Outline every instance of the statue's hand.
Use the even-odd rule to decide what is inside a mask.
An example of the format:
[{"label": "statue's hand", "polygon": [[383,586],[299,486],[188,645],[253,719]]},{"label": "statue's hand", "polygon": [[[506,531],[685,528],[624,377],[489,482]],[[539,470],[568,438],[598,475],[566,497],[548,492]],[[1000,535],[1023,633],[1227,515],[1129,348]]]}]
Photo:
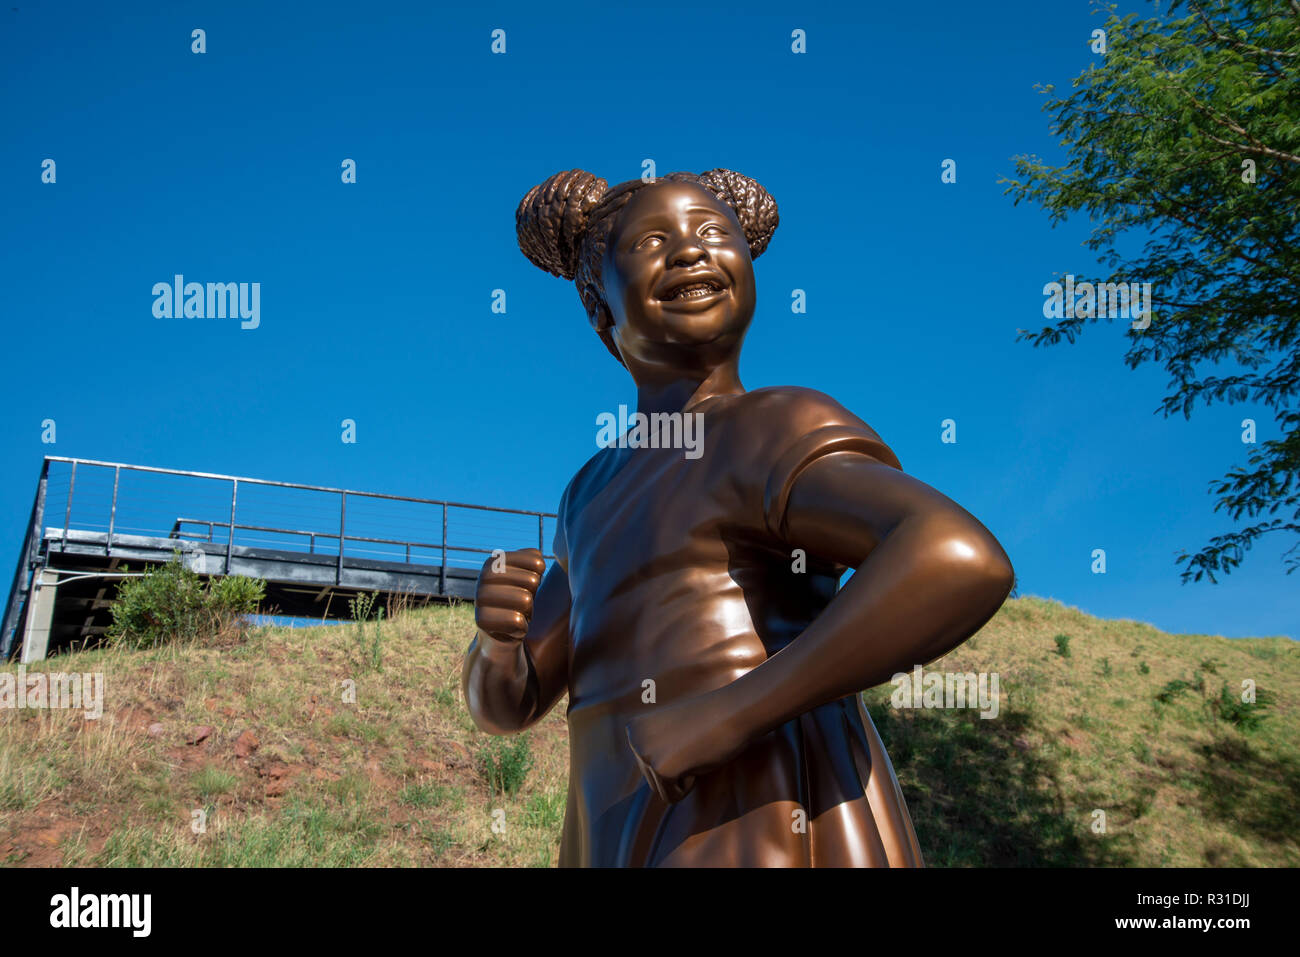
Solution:
[{"label": "statue's hand", "polygon": [[667,803],[679,802],[693,787],[697,777],[725,763],[740,751],[742,743],[732,739],[727,722],[720,720],[708,695],[662,705],[652,705],[647,713],[631,720],[627,726],[629,745],[644,777],[658,796]]},{"label": "statue's hand", "polygon": [[475,603],[475,621],[479,630],[498,641],[515,642],[522,640],[527,633],[533,610],[533,601],[546,566],[540,550],[530,548],[511,552],[489,558],[484,564],[477,583]]}]

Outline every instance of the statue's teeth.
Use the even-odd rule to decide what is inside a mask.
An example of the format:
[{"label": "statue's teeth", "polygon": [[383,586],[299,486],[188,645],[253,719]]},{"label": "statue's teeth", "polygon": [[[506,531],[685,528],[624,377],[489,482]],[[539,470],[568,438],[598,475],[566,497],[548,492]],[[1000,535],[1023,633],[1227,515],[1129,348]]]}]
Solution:
[{"label": "statue's teeth", "polygon": [[684,287],[675,292],[674,298],[696,297],[701,295],[705,295],[714,291],[714,287],[707,283],[699,283]]}]

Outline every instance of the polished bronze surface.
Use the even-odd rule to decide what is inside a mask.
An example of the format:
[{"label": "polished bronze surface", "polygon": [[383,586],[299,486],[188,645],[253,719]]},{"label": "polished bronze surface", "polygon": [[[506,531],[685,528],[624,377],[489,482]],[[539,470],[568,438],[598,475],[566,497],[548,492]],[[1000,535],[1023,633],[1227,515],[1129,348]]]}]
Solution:
[{"label": "polished bronze surface", "polygon": [[[1011,590],[1012,566],[996,539],[966,510],[903,471],[893,452],[865,422],[822,393],[792,386],[744,390],[738,376],[739,353],[756,304],[752,260],[764,251],[778,222],[776,204],[759,184],[730,170],[614,186],[583,171],[560,172],[527,194],[516,213],[520,247],[540,267],[575,282],[590,322],[638,386],[636,411],[662,424],[674,413],[695,415],[701,441],[694,458],[682,445],[623,435],[580,468],[560,498],[552,567],[532,548],[487,560],[480,578],[475,613],[479,631],[467,653],[462,682],[470,713],[484,731],[507,735],[530,727],[568,693],[570,776],[560,864],[594,866],[920,866],[922,858],[897,779],[858,693],[947,653],[987,622]],[[841,589],[836,585],[846,569],[857,570]]]}]

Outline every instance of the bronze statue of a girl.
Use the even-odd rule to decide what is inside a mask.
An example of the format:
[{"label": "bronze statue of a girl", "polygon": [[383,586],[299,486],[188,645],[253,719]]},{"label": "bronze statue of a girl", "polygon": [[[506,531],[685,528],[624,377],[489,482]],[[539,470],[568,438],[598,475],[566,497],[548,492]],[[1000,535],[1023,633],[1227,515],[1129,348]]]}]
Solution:
[{"label": "bronze statue of a girl", "polygon": [[[756,305],[752,261],[764,251],[778,223],[776,202],[758,183],[731,170],[718,169],[615,186],[584,171],[559,172],[526,194],[516,213],[520,248],[535,265],[576,283],[588,317],[608,349],[636,382],[638,413],[699,415],[704,445],[695,458],[662,443],[612,443],[581,467],[560,498],[552,567],[532,548],[485,563],[476,598],[477,635],[467,652],[462,685],[473,720],[486,732],[508,735],[531,726],[568,692],[570,774],[560,864],[597,866],[920,866],[920,849],[892,767],[859,692],[937,658],[967,639],[992,616],[1012,588],[1012,564],[989,530],[954,502],[903,472],[893,452],[867,424],[822,393],[792,386],[744,390],[738,376],[739,353]],[[841,590],[837,582],[847,569],[857,570]]]}]

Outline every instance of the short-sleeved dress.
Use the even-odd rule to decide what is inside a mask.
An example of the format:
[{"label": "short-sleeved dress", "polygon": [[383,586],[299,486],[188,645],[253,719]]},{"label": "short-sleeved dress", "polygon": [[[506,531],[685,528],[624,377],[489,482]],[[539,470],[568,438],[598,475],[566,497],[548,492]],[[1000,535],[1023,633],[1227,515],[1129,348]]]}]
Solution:
[{"label": "short-sleeved dress", "polygon": [[864,454],[898,469],[898,460],[870,427],[828,397],[813,390],[783,386],[709,398],[693,409],[703,415],[703,453],[693,460],[680,448],[604,448],[569,482],[560,507],[554,553],[568,574],[571,589],[569,699],[570,780],[560,862],[564,866],[921,866],[920,850],[897,780],[875,728],[856,695],[822,705],[754,741],[737,759],[699,778],[684,799],[671,805],[660,800],[642,777],[625,735],[627,723],[656,705],[646,702],[647,678],[659,704],[706,693],[733,681],[797,638],[834,596],[844,569],[809,557],[806,572],[796,574],[782,528],[788,494],[798,473],[817,457],[838,452]]}]

